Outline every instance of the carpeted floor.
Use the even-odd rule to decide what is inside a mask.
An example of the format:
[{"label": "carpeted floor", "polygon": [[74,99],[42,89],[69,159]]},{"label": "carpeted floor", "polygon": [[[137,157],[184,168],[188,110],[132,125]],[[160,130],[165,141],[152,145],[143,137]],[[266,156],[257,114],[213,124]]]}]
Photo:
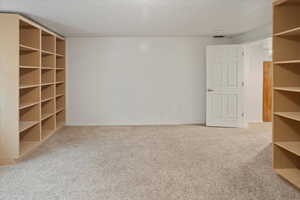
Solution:
[{"label": "carpeted floor", "polygon": [[271,167],[271,130],[270,125],[263,124],[249,127],[249,129],[237,129],[209,128],[198,126],[117,127],[68,127],[63,129],[23,162],[15,166],[0,167],[0,200],[7,200],[276,200],[300,200],[300,192],[273,173]]}]

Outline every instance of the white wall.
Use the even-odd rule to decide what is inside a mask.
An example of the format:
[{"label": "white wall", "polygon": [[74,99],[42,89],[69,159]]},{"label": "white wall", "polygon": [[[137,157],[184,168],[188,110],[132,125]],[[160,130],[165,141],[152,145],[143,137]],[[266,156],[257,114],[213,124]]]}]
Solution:
[{"label": "white wall", "polygon": [[205,53],[205,46],[213,44],[222,44],[230,42],[229,40],[218,40],[209,38],[197,37],[105,37],[101,38],[68,38],[69,69],[68,80],[68,115],[67,124],[72,125],[130,125],[204,123],[205,119],[205,90],[206,86]]},{"label": "white wall", "polygon": [[234,43],[239,44],[245,43],[254,42],[258,41],[263,40],[272,36],[272,22],[261,27],[259,27],[255,29],[245,33],[237,35],[233,37],[232,38],[234,42]]},{"label": "white wall", "polygon": [[272,48],[271,43],[271,39],[266,39],[260,41],[244,44],[245,50],[245,68],[246,88],[245,95],[246,115],[247,121],[250,123],[262,122],[263,110],[263,62],[272,60],[270,51]]}]

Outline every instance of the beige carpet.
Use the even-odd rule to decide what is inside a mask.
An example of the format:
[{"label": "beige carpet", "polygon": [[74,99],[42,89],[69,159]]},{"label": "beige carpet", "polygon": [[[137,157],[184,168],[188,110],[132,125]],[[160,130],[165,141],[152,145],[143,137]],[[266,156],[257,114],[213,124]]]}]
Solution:
[{"label": "beige carpet", "polygon": [[269,125],[257,125],[246,129],[207,128],[199,126],[122,127],[71,127],[65,128],[53,137],[26,160],[18,165],[7,167],[0,167],[0,200],[7,200],[276,200],[300,200],[300,192],[273,173],[271,169],[271,129]]}]

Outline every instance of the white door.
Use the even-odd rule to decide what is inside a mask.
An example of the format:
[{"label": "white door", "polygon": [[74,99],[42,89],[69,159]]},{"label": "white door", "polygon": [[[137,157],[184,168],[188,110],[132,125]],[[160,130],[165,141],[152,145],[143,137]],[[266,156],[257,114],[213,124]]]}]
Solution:
[{"label": "white door", "polygon": [[207,103],[206,122],[207,126],[230,127],[244,127],[244,120],[243,93],[244,85],[243,72],[243,47],[238,45],[224,45],[220,46],[208,46],[207,49]]}]

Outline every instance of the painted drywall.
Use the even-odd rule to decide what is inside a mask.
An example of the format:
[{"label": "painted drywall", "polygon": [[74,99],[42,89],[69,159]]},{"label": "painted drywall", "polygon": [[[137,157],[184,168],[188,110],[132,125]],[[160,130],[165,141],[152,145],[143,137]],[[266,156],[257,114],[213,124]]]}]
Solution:
[{"label": "painted drywall", "polygon": [[225,39],[220,40],[201,37],[103,37],[101,38],[68,38],[68,61],[69,65],[68,80],[68,103],[67,124],[72,125],[134,125],[157,124],[189,124],[205,122],[206,69],[205,62],[205,46],[215,44],[224,44],[232,41]]},{"label": "painted drywall", "polygon": [[253,123],[262,122],[263,112],[263,61],[272,61],[272,43],[270,38],[263,40],[244,44],[245,52],[245,75],[246,89],[245,94],[246,116],[248,122]]},{"label": "painted drywall", "polygon": [[261,26],[255,29],[245,33],[233,36],[232,38],[234,43],[238,44],[254,42],[258,41],[263,40],[272,36],[272,24],[270,21],[270,23],[263,26]]}]

